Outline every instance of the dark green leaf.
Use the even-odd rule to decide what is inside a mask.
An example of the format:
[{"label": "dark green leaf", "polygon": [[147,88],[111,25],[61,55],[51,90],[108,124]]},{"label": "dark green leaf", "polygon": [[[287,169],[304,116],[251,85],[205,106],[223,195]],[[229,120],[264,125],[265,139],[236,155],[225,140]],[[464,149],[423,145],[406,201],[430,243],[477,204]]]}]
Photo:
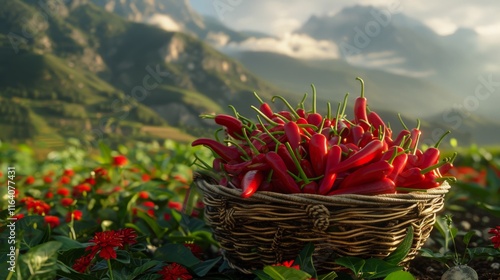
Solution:
[{"label": "dark green leaf", "polygon": [[362,269],[365,263],[365,260],[355,257],[342,257],[335,260],[335,263],[339,265],[343,266],[349,269],[354,272],[355,276],[356,274],[357,276]]},{"label": "dark green leaf", "polygon": [[471,239],[476,233],[476,232],[472,230],[468,232],[464,235],[463,242],[465,245],[467,247]]},{"label": "dark green leaf", "polygon": [[180,264],[190,269],[201,262],[198,258],[196,258],[188,248],[181,244],[167,244],[155,250],[154,258],[161,261],[168,262],[175,262]]},{"label": "dark green leaf", "polygon": [[[130,280],[136,279],[140,279],[145,275],[141,275],[150,269],[160,264],[161,264],[161,262],[153,260],[151,260],[134,269],[134,271],[129,275],[127,279]],[[142,277],[140,278],[136,278],[140,276]]]},{"label": "dark green leaf", "polygon": [[25,254],[19,257],[19,267],[18,276],[21,276],[22,279],[54,279],[57,274],[57,252],[62,245],[59,241],[50,241],[32,248]]},{"label": "dark green leaf", "polygon": [[124,264],[129,264],[130,262],[130,254],[126,251],[122,250],[118,250],[116,251],[117,255],[116,261],[117,261]]},{"label": "dark green leaf", "polygon": [[161,239],[166,231],[162,230],[158,225],[156,221],[146,213],[142,212],[143,211],[138,211],[136,216],[146,222],[150,229],[152,230],[156,237],[157,237]]},{"label": "dark green leaf", "polygon": [[403,261],[411,249],[413,242],[413,228],[414,227],[410,226],[407,229],[407,233],[405,237],[395,250],[388,256],[384,259],[387,262],[393,264],[398,264],[402,261]]},{"label": "dark green leaf", "polygon": [[212,259],[201,262],[191,267],[192,271],[194,271],[198,276],[202,277],[206,275],[221,259],[223,257],[218,257],[213,259]]},{"label": "dark green leaf", "polygon": [[263,270],[265,273],[272,277],[272,279],[277,280],[306,280],[311,278],[311,275],[303,271],[298,270],[293,268],[290,268],[282,266],[266,266]]},{"label": "dark green leaf", "polygon": [[380,259],[374,258],[369,258],[371,259],[367,259],[361,271],[364,278],[367,279],[372,279],[381,278],[386,276],[393,272],[403,270],[403,267],[388,263]]},{"label": "dark green leaf", "polygon": [[305,271],[311,275],[315,278],[317,277],[317,273],[314,267],[313,261],[312,257],[314,252],[314,245],[313,243],[309,243],[304,246],[304,247],[299,254],[295,260],[294,264],[298,264],[301,270]]},{"label": "dark green leaf", "polygon": [[415,280],[414,276],[410,273],[406,271],[397,271],[392,273],[391,273],[383,280]]},{"label": "dark green leaf", "polygon": [[490,247],[478,247],[474,248],[470,248],[470,253],[471,251],[472,256],[481,256],[488,257],[486,256],[496,257],[500,257],[500,250]]},{"label": "dark green leaf", "polygon": [[338,276],[336,272],[333,271],[327,274],[321,275],[317,278],[320,280],[333,280],[337,278]]},{"label": "dark green leaf", "polygon": [[63,245],[62,246],[60,249],[60,250],[65,251],[72,249],[79,248],[83,248],[86,246],[81,243],[68,237],[64,236],[55,236],[52,238],[59,242]]}]

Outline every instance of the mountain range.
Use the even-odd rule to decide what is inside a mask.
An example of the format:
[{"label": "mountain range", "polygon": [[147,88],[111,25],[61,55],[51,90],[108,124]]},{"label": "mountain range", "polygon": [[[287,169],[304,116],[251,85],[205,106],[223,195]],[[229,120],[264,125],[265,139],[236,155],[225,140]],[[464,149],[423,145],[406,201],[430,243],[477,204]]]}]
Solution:
[{"label": "mountain range", "polygon": [[[390,15],[376,36],[372,36],[368,45],[356,47],[357,30],[362,30],[385,11],[369,6],[347,7],[335,15],[311,16],[294,34],[333,44],[339,48],[338,57],[325,59],[295,57],[275,52],[236,48],[254,40],[280,39],[263,33],[233,30],[215,19],[201,16],[190,7],[189,1],[159,0],[142,1],[132,0],[88,0],[50,1],[50,6],[38,1],[6,0],[0,16],[0,116],[3,139],[28,140],[48,148],[60,147],[63,138],[73,136],[91,144],[100,139],[119,142],[125,139],[172,138],[187,141],[210,130],[209,122],[199,118],[200,114],[231,111],[228,105],[233,105],[244,114],[254,114],[248,106],[255,101],[254,91],[266,99],[278,94],[294,101],[311,90],[310,84],[316,85],[321,103],[341,101],[346,92],[350,92],[352,101],[359,91],[358,75],[365,80],[370,107],[380,112],[385,119],[397,125],[397,112],[401,112],[408,123],[420,117],[425,132],[450,129],[460,143],[493,144],[495,128],[500,128],[500,122],[491,118],[492,102],[482,102],[480,111],[485,114],[476,116],[468,111],[451,111],[452,104],[462,105],[474,91],[478,76],[487,75],[481,67],[483,59],[477,53],[477,35],[473,30],[461,29],[449,36],[438,35],[421,23],[400,13]],[[354,46],[360,51],[346,56],[341,46]]]}]

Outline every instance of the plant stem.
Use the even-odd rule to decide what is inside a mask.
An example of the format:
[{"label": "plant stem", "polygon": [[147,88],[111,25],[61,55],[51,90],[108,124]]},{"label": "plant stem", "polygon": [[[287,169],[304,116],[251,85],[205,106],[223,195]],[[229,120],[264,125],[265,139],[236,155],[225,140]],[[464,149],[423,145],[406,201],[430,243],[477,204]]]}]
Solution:
[{"label": "plant stem", "polygon": [[110,275],[110,279],[113,280],[114,280],[112,269],[110,259],[107,259],[107,263]]}]

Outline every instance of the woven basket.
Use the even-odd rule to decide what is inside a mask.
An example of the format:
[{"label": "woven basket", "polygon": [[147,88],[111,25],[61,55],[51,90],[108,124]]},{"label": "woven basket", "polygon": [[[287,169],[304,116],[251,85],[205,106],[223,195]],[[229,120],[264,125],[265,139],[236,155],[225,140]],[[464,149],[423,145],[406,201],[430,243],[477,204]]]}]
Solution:
[{"label": "woven basket", "polygon": [[353,256],[365,258],[374,257],[382,258],[390,254],[405,237],[408,226],[412,226],[414,230],[414,237],[411,251],[400,265],[407,265],[415,256],[429,236],[434,224],[436,215],[444,206],[444,197],[450,187],[447,182],[435,189],[419,193],[368,196],[362,195],[347,195],[327,196],[307,194],[284,194],[272,192],[257,192],[250,198],[244,199],[240,197],[242,191],[218,185],[200,176],[195,176],[195,183],[203,193],[205,208],[205,218],[214,231],[214,237],[220,244],[223,254],[230,266],[246,273],[264,266],[279,263],[285,260],[293,260],[307,243],[312,242],[315,246],[313,260],[317,271],[331,271],[339,267],[333,263],[339,256]]}]

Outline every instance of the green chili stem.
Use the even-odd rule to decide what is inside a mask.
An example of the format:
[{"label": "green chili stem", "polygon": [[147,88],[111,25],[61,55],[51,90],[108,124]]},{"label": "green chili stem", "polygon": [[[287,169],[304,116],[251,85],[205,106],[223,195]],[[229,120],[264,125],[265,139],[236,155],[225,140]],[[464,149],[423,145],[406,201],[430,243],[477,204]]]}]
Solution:
[{"label": "green chili stem", "polygon": [[316,89],[314,85],[312,84],[311,83],[312,93],[312,112],[315,113],[316,113],[317,109],[317,98]]},{"label": "green chili stem", "polygon": [[263,120],[259,117],[261,116],[257,116],[257,118],[263,129],[265,133],[269,135],[274,142],[278,145],[282,143],[277,139],[272,134],[267,128],[262,121]]},{"label": "green chili stem", "polygon": [[253,109],[269,123],[273,125],[274,126],[280,125],[278,123],[272,120],[268,117],[261,111],[256,107],[252,105],[251,108]]},{"label": "green chili stem", "polygon": [[440,138],[434,146],[436,148],[438,148],[440,144],[447,134],[451,133],[452,132],[448,130],[448,131],[445,132]]},{"label": "green chili stem", "polygon": [[310,181],[302,168],[298,159],[295,152],[292,148],[290,144],[290,143],[286,142],[285,145],[293,160],[299,172],[300,176],[304,182],[304,184],[306,184],[310,182]]},{"label": "green chili stem", "polygon": [[327,116],[326,114],[327,119],[331,120],[332,116],[331,115],[331,103],[329,102],[327,102]]},{"label": "green chili stem", "polygon": [[360,77],[356,77],[356,81],[357,79],[361,84],[361,98],[364,98],[364,94],[365,90],[364,82]]},{"label": "green chili stem", "polygon": [[254,91],[253,93],[254,95],[260,103],[261,104],[265,103],[264,102],[257,93],[257,92]]},{"label": "green chili stem", "polygon": [[305,109],[304,104],[305,100],[306,100],[308,95],[307,94],[306,92],[303,97],[299,103],[298,106],[298,108],[303,109]]},{"label": "green chili stem", "polygon": [[408,127],[407,127],[402,118],[400,113],[398,113],[398,117],[404,129],[409,131]]},{"label": "green chili stem", "polygon": [[277,96],[273,96],[271,100],[274,102],[276,98],[280,99],[286,106],[289,110],[296,119],[300,118],[300,117],[296,111],[284,97],[276,95]]}]

